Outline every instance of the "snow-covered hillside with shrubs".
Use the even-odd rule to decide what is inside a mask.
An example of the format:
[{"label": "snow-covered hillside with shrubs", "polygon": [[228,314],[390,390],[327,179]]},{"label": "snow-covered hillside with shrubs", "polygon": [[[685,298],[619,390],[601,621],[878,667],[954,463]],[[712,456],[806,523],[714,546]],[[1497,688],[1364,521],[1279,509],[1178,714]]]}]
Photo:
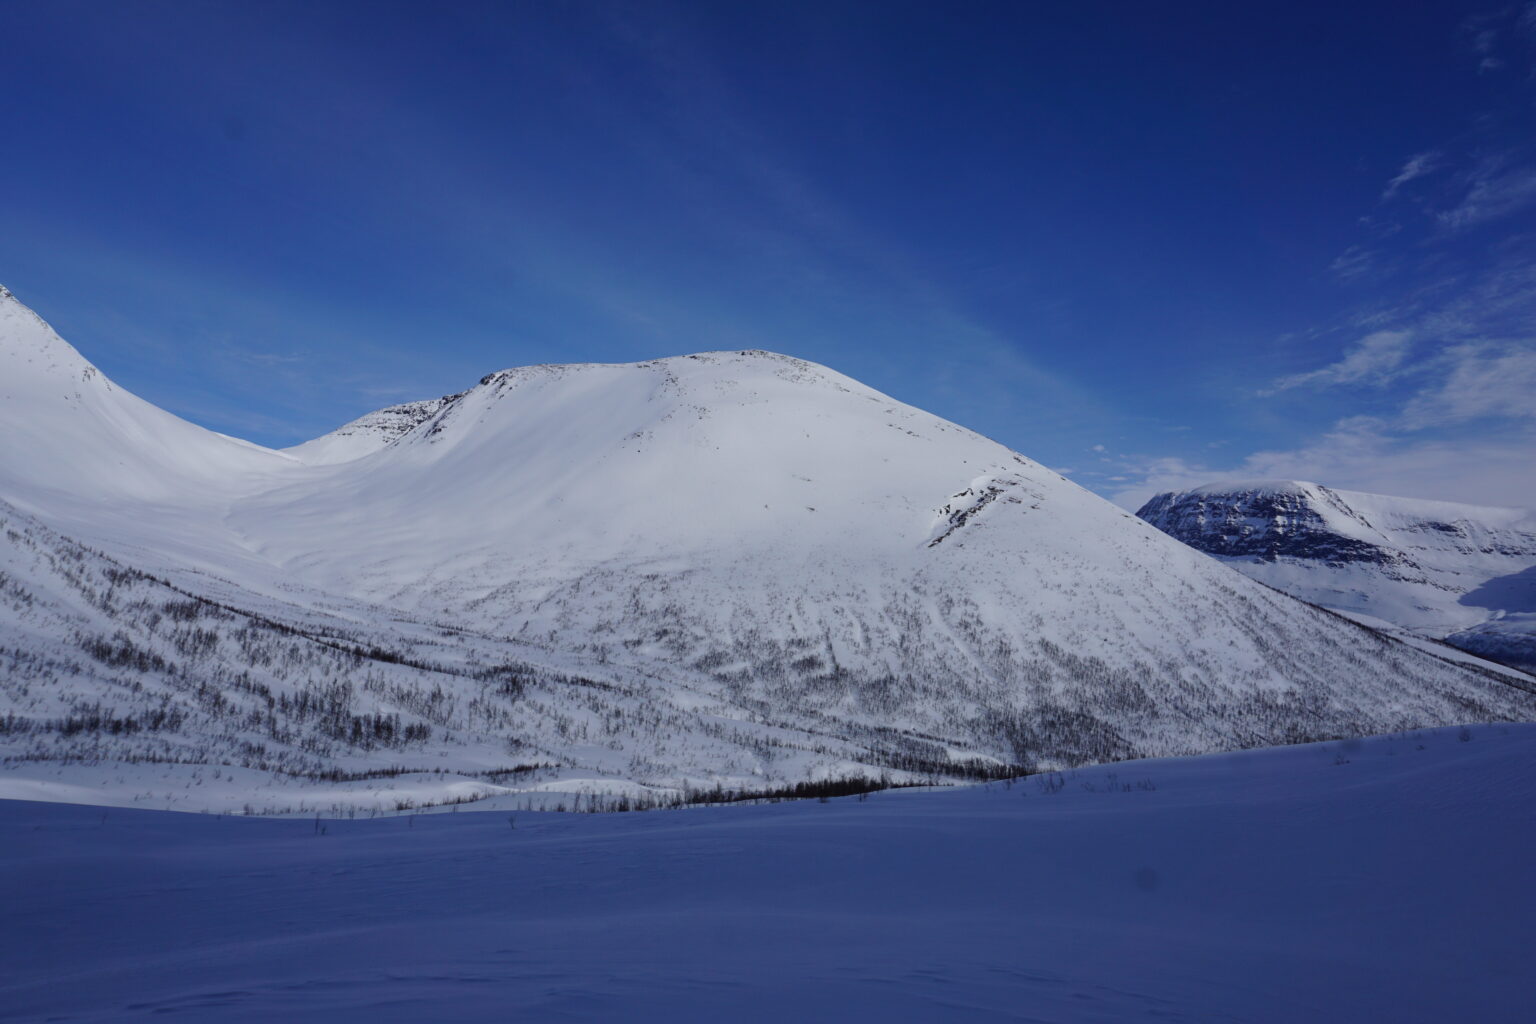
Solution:
[{"label": "snow-covered hillside with shrubs", "polygon": [[372,808],[479,798],[529,805],[591,792],[643,804],[695,800],[700,790],[776,791],[810,780],[951,781],[1140,756],[1186,754],[1536,714],[1536,681],[1475,660],[1442,658],[1255,584],[1017,453],[814,364],[765,352],[717,352],[624,365],[538,366],[492,373],[463,393],[382,411],[284,453],[207,432],[117,388],[9,293],[0,296],[0,655],[1,793],[179,807]]}]

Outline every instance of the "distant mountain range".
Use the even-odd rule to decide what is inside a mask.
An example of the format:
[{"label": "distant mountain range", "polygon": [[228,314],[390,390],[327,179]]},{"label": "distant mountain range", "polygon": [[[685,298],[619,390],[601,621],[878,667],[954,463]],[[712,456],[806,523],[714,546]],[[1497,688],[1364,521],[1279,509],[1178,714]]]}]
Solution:
[{"label": "distant mountain range", "polygon": [[1536,670],[1536,514],[1526,510],[1477,506],[1343,491],[1300,481],[1215,483],[1191,490],[1156,495],[1136,515],[1166,533],[1279,590],[1378,626],[1389,624],[1516,667]]},{"label": "distant mountain range", "polygon": [[384,410],[288,451],[267,450],[190,424],[116,387],[7,291],[0,295],[0,665],[0,795],[285,810],[522,795],[531,800],[672,801],[715,787],[755,792],[847,776],[905,781],[960,779],[1144,755],[1186,754],[1478,720],[1528,719],[1536,715],[1536,680],[1455,652],[1387,635],[1292,599],[1196,552],[1016,452],[812,363],[766,352],[715,352],[622,365],[534,366],[492,373],[462,393]]}]

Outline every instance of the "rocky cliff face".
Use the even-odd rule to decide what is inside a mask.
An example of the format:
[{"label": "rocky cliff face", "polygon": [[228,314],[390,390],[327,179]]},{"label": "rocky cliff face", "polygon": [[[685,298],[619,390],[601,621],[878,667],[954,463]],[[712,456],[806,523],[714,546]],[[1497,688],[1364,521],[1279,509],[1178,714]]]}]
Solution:
[{"label": "rocky cliff face", "polygon": [[435,416],[465,393],[460,393],[431,399],[399,404],[371,412],[323,436],[284,450],[309,465],[326,465],[350,461],[373,453],[408,433],[421,424]]},{"label": "rocky cliff face", "polygon": [[1201,551],[1227,558],[1253,558],[1271,562],[1279,558],[1300,559],[1334,565],[1357,563],[1387,565],[1404,562],[1403,554],[1381,538],[1351,536],[1336,530],[1333,524],[1341,516],[1353,521],[1364,532],[1375,533],[1370,524],[1330,489],[1316,485],[1298,485],[1293,487],[1245,486],[1229,491],[1167,492],[1154,497],[1138,511],[1137,516]]},{"label": "rocky cliff face", "polygon": [[1536,517],[1524,510],[1485,507],[1340,491],[1296,480],[1218,484],[1156,495],[1137,514],[1166,533],[1224,561],[1248,575],[1308,601],[1353,614],[1371,616],[1510,664],[1536,666]]}]

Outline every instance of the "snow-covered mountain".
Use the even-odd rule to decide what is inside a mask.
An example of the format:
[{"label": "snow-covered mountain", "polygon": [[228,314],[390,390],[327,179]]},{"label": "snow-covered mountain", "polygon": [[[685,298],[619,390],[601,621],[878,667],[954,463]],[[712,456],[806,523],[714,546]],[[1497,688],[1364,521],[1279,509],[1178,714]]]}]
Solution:
[{"label": "snow-covered mountain", "polygon": [[39,792],[100,792],[101,774],[69,759],[142,762],[116,785],[144,799],[184,807],[176,762],[229,764],[317,789],[303,801],[366,802],[573,789],[656,796],[717,784],[750,790],[843,775],[956,778],[1149,754],[1180,754],[1536,713],[1531,677],[1433,655],[1255,584],[1011,450],[812,363],[764,352],[719,352],[622,365],[537,366],[492,373],[461,394],[386,410],[281,453],[200,429],[122,392],[9,294],[0,298],[1,518],[0,644],[11,664],[0,697],[9,774]]},{"label": "snow-covered mountain", "polygon": [[1484,507],[1335,490],[1312,483],[1293,481],[1228,482],[1156,495],[1136,515],[1169,534],[1224,561],[1253,578],[1302,599],[1376,622],[1390,623],[1483,656],[1522,667],[1536,668],[1536,513],[1518,509]]}]

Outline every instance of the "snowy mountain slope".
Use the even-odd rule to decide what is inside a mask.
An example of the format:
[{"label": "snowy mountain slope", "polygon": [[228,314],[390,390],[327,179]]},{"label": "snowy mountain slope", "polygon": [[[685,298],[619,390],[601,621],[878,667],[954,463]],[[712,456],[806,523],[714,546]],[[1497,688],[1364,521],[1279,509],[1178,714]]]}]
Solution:
[{"label": "snowy mountain slope", "polygon": [[[244,445],[163,414],[112,386],[9,296],[5,361],[48,364],[90,386],[62,392],[52,376],[0,406],[6,437],[22,421],[52,457],[6,445],[0,499],[8,503],[10,604],[0,641],[26,668],[12,688],[9,749],[41,766],[90,742],[94,757],[212,759],[253,770],[307,773],[438,767],[484,781],[511,757],[546,767],[542,783],[674,791],[715,782],[755,789],[813,777],[907,773],[959,779],[998,769],[1206,751],[1470,720],[1530,718],[1536,711],[1530,677],[1435,657],[1250,582],[1020,455],[815,364],[762,352],[711,353],[628,365],[541,366],[493,373],[464,393],[386,413],[284,454]],[[132,708],[165,710],[176,730],[111,729]],[[49,660],[67,652],[82,669],[58,672]],[[105,725],[66,731],[71,715]]]},{"label": "snowy mountain slope", "polygon": [[1235,577],[1033,462],[977,435],[892,400],[823,367],[768,353],[711,353],[634,365],[539,367],[494,374],[376,455],[237,503],[230,520],[249,546],[311,585],[526,639],[572,644],[605,664],[704,667],[735,698],[814,709],[855,722],[903,721],[929,732],[978,741],[976,718],[1019,733],[1021,748],[1044,745],[1031,722],[1055,717],[1078,722],[1094,758],[1129,751],[1191,751],[1222,741],[1212,719],[1260,719],[1259,704],[1299,701],[1336,728],[1401,706],[1400,674],[1416,675],[1415,659],[1364,661],[1351,650],[1375,639]]},{"label": "snowy mountain slope", "polygon": [[1484,507],[1342,491],[1298,481],[1228,482],[1155,496],[1136,514],[1165,532],[1224,561],[1253,578],[1308,601],[1355,615],[1370,616],[1482,655],[1526,667],[1536,667],[1536,514],[1526,510]]},{"label": "snowy mountain slope", "polygon": [[206,489],[218,488],[223,495],[261,486],[265,474],[291,461],[280,454],[191,425],[115,386],[6,289],[0,288],[0,425],[6,440],[5,458],[0,463],[0,479],[10,500],[30,495],[53,506],[76,498],[97,502],[119,498],[182,505]]},{"label": "snowy mountain slope", "polygon": [[[680,799],[688,789],[768,790],[804,778],[889,775],[892,781],[983,776],[996,764],[957,764],[943,744],[890,729],[857,729],[790,709],[780,712],[707,699],[709,681],[682,670],[662,682],[637,672],[619,673],[538,646],[410,621],[385,609],[336,600],[282,603],[209,580],[200,595],[77,544],[0,502],[0,743],[7,759],[0,775],[0,798],[42,798],[183,809],[284,813],[353,807],[387,809],[517,794],[519,805],[568,803],[574,794],[618,793],[642,804]],[[200,765],[225,765],[226,787],[207,786]],[[100,763],[138,763],[101,776]]]},{"label": "snowy mountain slope", "polygon": [[900,791],[820,803],[700,808],[672,814],[573,815],[464,813],[354,820],[270,820],[0,801],[0,875],[7,879],[6,928],[0,930],[0,1003],[8,1020],[134,1021],[176,1015],[201,1022],[792,1021],[1306,1022],[1513,1023],[1530,1019],[1530,950],[1536,946],[1530,854],[1536,835],[1536,726],[1484,726],[1168,761],[1139,761],[951,792]]},{"label": "snowy mountain slope", "polygon": [[19,508],[46,516],[64,529],[98,537],[150,559],[169,551],[180,565],[220,565],[240,561],[242,552],[217,522],[237,494],[269,486],[272,478],[300,466],[293,458],[198,427],[160,409],[113,384],[7,290],[0,287],[0,435],[5,441],[0,461],[0,498]]}]

